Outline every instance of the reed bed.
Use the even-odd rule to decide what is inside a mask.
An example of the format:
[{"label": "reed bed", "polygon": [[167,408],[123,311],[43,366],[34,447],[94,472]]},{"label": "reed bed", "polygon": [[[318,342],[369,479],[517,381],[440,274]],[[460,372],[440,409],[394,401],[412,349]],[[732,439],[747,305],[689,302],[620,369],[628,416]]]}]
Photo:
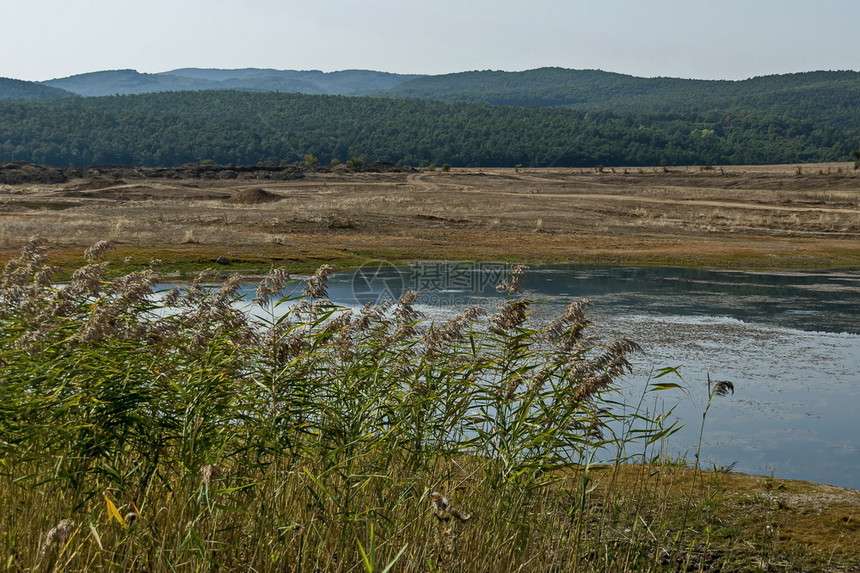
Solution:
[{"label": "reed bed", "polygon": [[[209,288],[205,273],[184,288],[155,293],[161,278],[155,268],[119,274],[103,259],[109,243],[95,244],[69,282],[57,285],[43,246],[33,241],[3,271],[0,283],[0,490],[0,566],[12,571],[600,571],[709,570],[727,561],[695,533],[715,498],[688,496],[685,508],[673,509],[665,490],[669,474],[652,471],[631,482],[599,459],[650,461],[650,449],[675,430],[663,414],[647,414],[639,407],[620,409],[612,390],[639,346],[626,339],[603,341],[591,335],[587,301],[575,301],[557,318],[535,326],[529,314],[534,302],[519,292],[520,267],[499,286],[509,298],[493,315],[472,307],[444,322],[428,323],[415,308],[416,292],[353,311],[327,299],[326,280],[333,269],[323,265],[311,279],[298,282],[276,268],[258,285],[255,313],[238,304],[239,276]],[[661,378],[647,381],[645,392],[677,388]]]}]

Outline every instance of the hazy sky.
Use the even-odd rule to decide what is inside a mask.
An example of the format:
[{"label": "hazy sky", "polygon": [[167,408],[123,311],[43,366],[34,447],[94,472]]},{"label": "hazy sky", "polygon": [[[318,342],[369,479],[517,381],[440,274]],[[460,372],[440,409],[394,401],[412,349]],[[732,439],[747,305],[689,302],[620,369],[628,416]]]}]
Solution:
[{"label": "hazy sky", "polygon": [[401,0],[0,0],[3,25],[0,34],[0,76],[29,80],[44,80],[98,70],[131,68],[143,72],[158,72],[184,67],[306,69],[368,69],[405,73],[437,74],[479,69],[521,70],[547,66],[614,71],[633,75],[717,79],[742,79],[759,75],[826,69],[860,70],[860,5],[854,0],[629,0],[593,1],[533,0],[518,3],[506,0],[436,0],[428,3]]}]

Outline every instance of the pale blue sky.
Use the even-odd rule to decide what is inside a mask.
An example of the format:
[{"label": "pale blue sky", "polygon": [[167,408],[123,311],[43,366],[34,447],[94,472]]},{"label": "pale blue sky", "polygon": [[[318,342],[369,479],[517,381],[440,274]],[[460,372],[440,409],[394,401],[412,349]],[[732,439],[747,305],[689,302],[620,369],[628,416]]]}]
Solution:
[{"label": "pale blue sky", "polygon": [[714,79],[742,79],[759,75],[817,70],[860,69],[860,3],[847,0],[717,0],[512,1],[506,0],[438,0],[431,2],[379,0],[44,0],[0,0],[3,25],[0,34],[0,76],[29,80],[44,80],[97,70],[131,68],[143,72],[161,72],[182,67],[306,69],[370,69],[393,72],[435,74],[481,69],[523,70],[546,66],[613,71],[646,77],[657,76]]}]

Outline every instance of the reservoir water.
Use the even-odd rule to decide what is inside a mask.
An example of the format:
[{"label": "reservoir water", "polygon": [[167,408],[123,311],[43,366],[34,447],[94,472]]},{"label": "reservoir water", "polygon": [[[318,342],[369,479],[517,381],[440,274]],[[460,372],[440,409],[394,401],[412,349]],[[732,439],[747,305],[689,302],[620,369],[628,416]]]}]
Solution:
[{"label": "reservoir water", "polygon": [[[679,366],[689,393],[660,393],[662,402],[650,406],[665,411],[674,406],[673,416],[686,425],[663,446],[665,455],[693,461],[708,395],[706,379],[732,381],[736,393],[714,399],[705,423],[700,461],[704,468],[734,465],[734,471],[816,481],[860,489],[860,272],[774,273],[689,270],[672,268],[554,266],[529,268],[524,283],[528,295],[542,303],[535,306],[537,318],[553,316],[572,300],[586,298],[595,302],[590,309],[596,331],[633,339],[645,349],[635,357],[635,372],[624,380],[621,392],[627,401],[635,403],[652,369]],[[430,319],[442,318],[475,303],[491,310],[503,300],[493,287],[510,269],[503,264],[425,264],[399,268],[382,263],[331,277],[329,293],[333,301],[352,306],[381,298],[397,297],[406,288],[423,293],[418,306]]]}]

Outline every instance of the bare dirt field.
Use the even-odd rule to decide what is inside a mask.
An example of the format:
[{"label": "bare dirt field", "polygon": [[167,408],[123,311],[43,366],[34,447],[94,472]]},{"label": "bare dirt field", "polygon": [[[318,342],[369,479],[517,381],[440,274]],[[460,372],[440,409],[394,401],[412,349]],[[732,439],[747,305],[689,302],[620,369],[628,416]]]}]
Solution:
[{"label": "bare dirt field", "polygon": [[220,256],[243,268],[266,268],[272,264],[307,270],[325,261],[344,267],[379,258],[400,262],[420,260],[504,260],[543,263],[579,262],[671,265],[734,268],[860,268],[860,173],[849,163],[822,165],[708,168],[539,169],[465,169],[377,173],[340,171],[306,172],[294,180],[259,179],[251,172],[235,179],[163,178],[105,172],[60,183],[21,183],[0,185],[0,258],[9,259],[34,235],[52,247],[51,257],[73,264],[87,247],[99,240],[110,240],[117,248],[115,256],[159,259],[183,269],[209,265]]}]

